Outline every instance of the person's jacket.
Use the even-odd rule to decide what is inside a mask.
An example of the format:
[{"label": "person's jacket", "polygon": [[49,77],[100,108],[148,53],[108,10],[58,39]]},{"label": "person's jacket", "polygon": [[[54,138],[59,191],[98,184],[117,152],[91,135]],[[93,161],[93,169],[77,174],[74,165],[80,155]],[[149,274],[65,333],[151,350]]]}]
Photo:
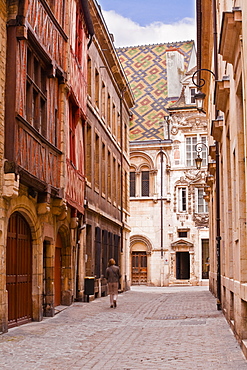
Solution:
[{"label": "person's jacket", "polygon": [[109,283],[119,282],[119,280],[121,276],[119,267],[115,265],[110,265],[106,270],[106,279],[107,279]]}]

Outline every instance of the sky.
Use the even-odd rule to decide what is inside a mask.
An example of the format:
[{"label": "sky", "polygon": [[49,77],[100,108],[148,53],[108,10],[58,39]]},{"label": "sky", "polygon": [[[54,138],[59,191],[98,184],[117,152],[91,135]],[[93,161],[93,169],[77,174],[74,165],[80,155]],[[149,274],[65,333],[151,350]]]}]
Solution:
[{"label": "sky", "polygon": [[191,40],[195,40],[196,36],[195,15],[195,0],[96,0],[101,7],[103,15],[105,19],[109,32],[113,33],[116,47],[133,46],[138,45],[162,43]]}]

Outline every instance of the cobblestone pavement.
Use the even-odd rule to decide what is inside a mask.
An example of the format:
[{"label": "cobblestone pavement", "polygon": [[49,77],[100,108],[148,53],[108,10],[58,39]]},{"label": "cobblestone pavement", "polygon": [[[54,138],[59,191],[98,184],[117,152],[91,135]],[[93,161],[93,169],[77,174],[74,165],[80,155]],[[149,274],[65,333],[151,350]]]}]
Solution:
[{"label": "cobblestone pavement", "polygon": [[61,370],[74,369],[120,370],[145,369],[158,369],[178,370],[203,369],[223,370],[228,369],[239,370],[247,369],[247,362],[222,313],[216,309],[216,300],[211,294],[206,287],[173,287],[163,288],[141,287],[134,287],[129,291],[119,295],[118,306],[115,310],[109,307],[109,297],[104,297],[89,303],[75,303],[52,318],[46,318],[40,323],[35,322],[12,329],[7,333],[0,336],[0,369],[22,370],[41,369]]}]

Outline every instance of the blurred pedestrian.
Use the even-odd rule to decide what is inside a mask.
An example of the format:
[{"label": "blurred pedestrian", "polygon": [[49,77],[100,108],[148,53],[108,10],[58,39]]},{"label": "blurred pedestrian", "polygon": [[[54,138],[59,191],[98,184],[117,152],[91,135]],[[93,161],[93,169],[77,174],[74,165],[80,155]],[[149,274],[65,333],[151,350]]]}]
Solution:
[{"label": "blurred pedestrian", "polygon": [[118,291],[119,281],[121,277],[120,270],[115,261],[112,257],[108,262],[108,266],[106,270],[106,277],[108,284],[108,293],[110,296],[110,307],[112,308],[116,308],[117,306]]}]

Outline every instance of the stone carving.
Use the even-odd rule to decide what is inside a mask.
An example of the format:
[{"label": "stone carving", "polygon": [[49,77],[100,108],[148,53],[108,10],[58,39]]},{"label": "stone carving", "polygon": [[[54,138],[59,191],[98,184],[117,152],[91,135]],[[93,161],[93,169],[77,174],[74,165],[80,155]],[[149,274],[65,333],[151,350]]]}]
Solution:
[{"label": "stone carving", "polygon": [[190,180],[188,181],[193,182],[198,181],[202,179],[202,171],[194,170],[188,170],[184,172],[185,175],[185,179]]},{"label": "stone carving", "polygon": [[195,213],[193,217],[193,222],[194,220],[195,224],[197,227],[200,226],[208,227],[209,225],[209,218],[208,214],[201,214]]}]

